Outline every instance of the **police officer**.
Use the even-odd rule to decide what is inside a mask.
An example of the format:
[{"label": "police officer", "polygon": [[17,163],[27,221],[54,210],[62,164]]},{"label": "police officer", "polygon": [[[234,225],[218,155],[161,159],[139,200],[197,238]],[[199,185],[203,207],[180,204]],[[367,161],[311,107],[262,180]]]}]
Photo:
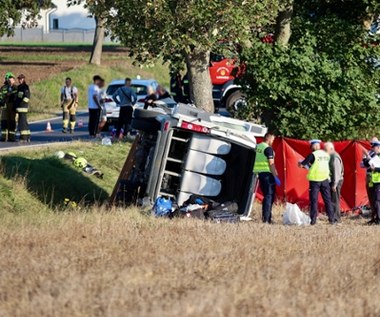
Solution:
[{"label": "police officer", "polygon": [[264,141],[257,145],[256,152],[256,158],[254,166],[254,173],[258,174],[259,184],[262,192],[264,196],[262,207],[262,219],[264,223],[272,223],[272,206],[274,202],[275,198],[275,189],[276,183],[279,187],[281,185],[276,168],[275,169],[274,158],[275,154],[272,146],[275,138],[273,134],[267,133],[264,137]]},{"label": "police officer", "polygon": [[5,141],[13,142],[15,141],[16,127],[16,122],[15,120],[16,114],[14,110],[14,102],[16,97],[17,89],[15,77],[11,72],[7,72],[5,77],[5,81],[4,85],[0,89],[0,106],[2,107],[1,122],[1,137],[0,141]]},{"label": "police officer", "polygon": [[[371,162],[372,161],[368,161],[369,167],[371,170],[371,179],[373,186],[373,201],[375,212],[374,221],[375,224],[379,224],[380,214],[380,169],[379,167],[375,167]],[[380,142],[375,140],[372,144],[372,151],[374,152],[373,157],[378,156],[380,156]]]},{"label": "police officer", "polygon": [[379,142],[378,138],[374,137],[373,137],[370,142],[371,146],[371,150],[367,152],[368,151],[365,151],[361,165],[362,167],[367,169],[366,176],[366,189],[369,202],[371,210],[371,219],[368,223],[369,225],[373,224],[377,224],[379,223],[379,219],[375,208],[374,191],[374,186],[372,180],[372,170],[370,166],[369,161],[376,155],[376,151],[375,150],[376,146]]},{"label": "police officer", "polygon": [[15,109],[18,116],[18,130],[20,133],[20,142],[30,142],[30,137],[31,135],[27,119],[27,115],[29,106],[30,98],[30,92],[29,87],[26,83],[25,79],[25,75],[21,74],[18,77],[19,84],[17,89],[17,93],[15,103]]},{"label": "police officer", "polygon": [[[65,86],[61,88],[61,93],[60,97],[61,101],[61,105],[63,113],[63,128],[61,132],[66,133],[68,128],[70,129],[70,133],[74,132],[76,121],[76,112],[78,101],[78,89],[72,85],[72,81],[70,77],[67,77],[65,81]],[[69,125],[70,122],[70,127]]]},{"label": "police officer", "polygon": [[330,171],[329,167],[330,155],[321,149],[321,140],[311,140],[310,143],[312,152],[301,162],[299,162],[299,167],[305,168],[309,170],[307,177],[309,181],[309,189],[310,209],[311,225],[315,225],[316,223],[318,211],[318,194],[321,192],[330,224],[335,224],[334,213],[331,198],[329,177]]}]

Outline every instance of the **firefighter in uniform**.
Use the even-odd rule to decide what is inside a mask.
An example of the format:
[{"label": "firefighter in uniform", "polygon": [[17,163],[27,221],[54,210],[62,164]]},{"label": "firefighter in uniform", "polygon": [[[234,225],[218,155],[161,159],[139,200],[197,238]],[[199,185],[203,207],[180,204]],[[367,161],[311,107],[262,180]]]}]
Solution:
[{"label": "firefighter in uniform", "polygon": [[65,86],[61,88],[61,93],[60,97],[63,114],[63,125],[62,132],[66,134],[68,127],[71,134],[74,132],[76,121],[76,113],[78,101],[78,91],[76,87],[72,85],[72,80],[68,77],[65,81]]},{"label": "firefighter in uniform", "polygon": [[328,214],[329,224],[335,224],[333,205],[332,205],[329,179],[330,171],[329,167],[330,155],[321,149],[321,140],[312,140],[310,141],[312,152],[301,162],[299,162],[299,167],[305,168],[309,170],[307,177],[309,181],[310,216],[311,220],[311,225],[315,225],[316,223],[318,212],[318,195],[320,191],[325,205],[325,207],[327,216]]},{"label": "firefighter in uniform", "polygon": [[187,73],[186,74],[182,79],[183,95],[183,102],[186,103],[191,103],[190,94],[189,77]]},{"label": "firefighter in uniform", "polygon": [[256,156],[253,173],[258,174],[259,184],[264,197],[262,205],[262,219],[264,223],[272,223],[272,206],[274,202],[275,198],[275,194],[276,184],[280,187],[281,183],[278,177],[278,174],[274,164],[274,157],[275,155],[272,146],[275,138],[273,134],[267,133],[264,137],[264,141],[257,145],[256,152]]},{"label": "firefighter in uniform", "polygon": [[17,93],[15,103],[15,110],[18,115],[18,130],[20,133],[20,142],[30,142],[30,137],[31,135],[27,119],[28,107],[29,109],[30,93],[29,87],[26,83],[25,79],[25,75],[22,74],[18,76],[19,85],[17,89]]},{"label": "firefighter in uniform", "polygon": [[7,142],[15,142],[16,126],[16,119],[15,121],[16,114],[14,110],[14,103],[16,96],[17,91],[17,87],[15,81],[15,76],[11,72],[7,72],[5,77],[5,81],[4,85],[0,88],[0,106],[2,107],[1,120],[1,137],[0,141]]},{"label": "firefighter in uniform", "polygon": [[[371,179],[373,186],[373,198],[375,213],[375,224],[379,224],[380,214],[380,168],[372,165],[371,165],[369,161],[370,168],[372,172],[371,175]],[[372,149],[374,153],[373,157],[378,156],[380,156],[380,141],[376,141],[372,143]]]},{"label": "firefighter in uniform", "polygon": [[181,103],[184,102],[183,89],[182,81],[181,79],[181,75],[178,71],[174,71],[169,75],[171,75],[170,80],[170,89],[171,95],[173,98],[177,103]]}]

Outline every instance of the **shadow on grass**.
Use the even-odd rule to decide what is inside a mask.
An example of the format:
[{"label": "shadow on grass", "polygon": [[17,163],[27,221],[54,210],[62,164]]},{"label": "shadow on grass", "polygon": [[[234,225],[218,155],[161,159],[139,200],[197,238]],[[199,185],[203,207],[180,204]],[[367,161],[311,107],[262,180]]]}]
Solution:
[{"label": "shadow on grass", "polygon": [[42,202],[52,207],[57,207],[62,206],[66,198],[81,204],[87,205],[101,204],[109,197],[108,193],[93,182],[80,171],[66,163],[55,158],[31,159],[18,156],[6,156],[1,158],[1,163],[2,167],[1,171],[4,176],[9,179],[20,179],[24,181],[28,191],[32,193]]}]

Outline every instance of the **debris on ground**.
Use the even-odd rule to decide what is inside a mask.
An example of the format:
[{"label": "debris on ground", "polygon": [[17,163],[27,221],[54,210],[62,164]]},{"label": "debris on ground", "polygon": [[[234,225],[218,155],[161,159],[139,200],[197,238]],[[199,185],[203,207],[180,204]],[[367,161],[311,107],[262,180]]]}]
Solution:
[{"label": "debris on ground", "polygon": [[75,153],[71,152],[65,153],[63,151],[59,151],[55,153],[55,157],[59,159],[63,159],[70,162],[77,168],[88,174],[96,176],[98,178],[102,179],[104,175],[102,172],[91,165],[88,162],[84,157],[78,157]]}]

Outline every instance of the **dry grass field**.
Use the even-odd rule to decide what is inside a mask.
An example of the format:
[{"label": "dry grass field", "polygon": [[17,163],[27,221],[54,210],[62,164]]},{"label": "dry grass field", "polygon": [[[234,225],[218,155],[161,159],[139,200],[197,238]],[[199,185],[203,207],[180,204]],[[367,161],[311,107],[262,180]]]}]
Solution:
[{"label": "dry grass field", "polygon": [[[30,316],[142,316],[222,316],[380,316],[380,304],[378,297],[380,290],[380,227],[365,226],[360,222],[345,220],[344,226],[330,226],[322,222],[314,227],[287,227],[280,224],[272,225],[262,225],[257,222],[234,224],[218,224],[189,219],[166,220],[149,217],[134,210],[115,210],[111,212],[98,210],[89,212],[44,213],[31,215],[26,213],[2,215],[0,225],[0,317]],[[278,214],[275,219],[280,223]]]}]

